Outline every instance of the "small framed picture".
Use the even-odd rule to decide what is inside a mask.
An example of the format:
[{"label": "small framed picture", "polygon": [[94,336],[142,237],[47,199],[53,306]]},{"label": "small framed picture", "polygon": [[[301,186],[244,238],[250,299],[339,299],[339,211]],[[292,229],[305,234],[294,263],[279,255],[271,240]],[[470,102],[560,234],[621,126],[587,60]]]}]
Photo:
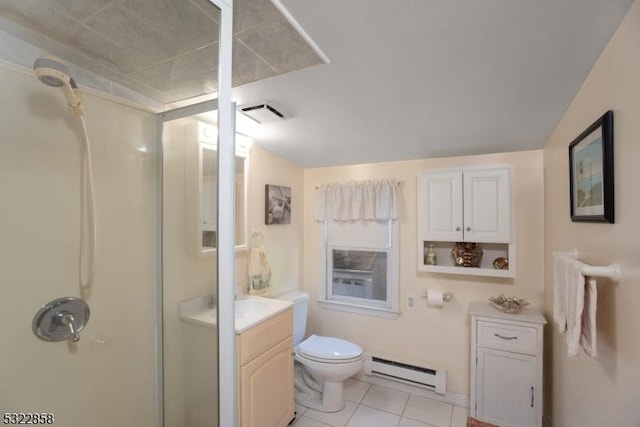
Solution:
[{"label": "small framed picture", "polygon": [[613,111],[608,111],[581,134],[569,145],[570,191],[571,221],[576,222],[605,222],[614,223],[614,170],[613,147]]},{"label": "small framed picture", "polygon": [[278,224],[290,224],[291,220],[291,187],[265,184],[265,225]]}]

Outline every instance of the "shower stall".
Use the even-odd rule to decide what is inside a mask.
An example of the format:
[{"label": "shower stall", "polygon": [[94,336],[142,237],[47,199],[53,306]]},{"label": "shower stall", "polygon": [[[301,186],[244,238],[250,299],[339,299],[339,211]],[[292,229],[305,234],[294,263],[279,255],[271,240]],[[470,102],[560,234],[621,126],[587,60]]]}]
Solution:
[{"label": "shower stall", "polygon": [[[234,193],[235,189],[234,106],[231,101],[232,3],[226,0],[186,0],[182,2],[124,1],[49,2],[44,0],[6,0],[0,7],[0,79],[3,89],[3,105],[0,109],[0,317],[6,333],[0,346],[0,418],[4,424],[34,423],[76,427],[128,426],[143,427],[235,426],[235,366],[233,317],[234,273]],[[174,161],[176,145],[167,150],[166,122],[206,110],[216,110],[218,132],[217,169],[217,228],[215,256],[199,259],[195,272],[184,260],[181,213],[174,203],[180,193],[180,165]],[[217,295],[218,328],[193,348],[179,320],[177,300],[195,297],[189,291]],[[82,300],[90,308],[85,317],[70,311],[47,318],[41,307],[62,300]],[[201,354],[204,370],[195,373],[186,354]],[[38,339],[37,331],[60,340]],[[195,408],[207,408],[197,415]]]}]

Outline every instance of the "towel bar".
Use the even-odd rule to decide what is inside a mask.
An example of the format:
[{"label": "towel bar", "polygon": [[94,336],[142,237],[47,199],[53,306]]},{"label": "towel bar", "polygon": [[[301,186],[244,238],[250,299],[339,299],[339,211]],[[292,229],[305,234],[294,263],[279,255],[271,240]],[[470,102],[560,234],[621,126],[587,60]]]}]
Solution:
[{"label": "towel bar", "polygon": [[[619,264],[612,264],[607,266],[596,266],[586,265],[582,268],[581,272],[584,276],[593,277],[605,277],[617,282],[619,281],[621,274],[621,270]],[[576,249],[569,251],[554,251],[553,254],[558,255],[562,254],[576,258],[578,257],[578,253]]]},{"label": "towel bar", "polygon": [[606,277],[614,281],[614,282],[618,282],[621,274],[619,264],[613,264],[608,266],[587,266],[583,267],[581,271],[584,276],[593,277]]}]

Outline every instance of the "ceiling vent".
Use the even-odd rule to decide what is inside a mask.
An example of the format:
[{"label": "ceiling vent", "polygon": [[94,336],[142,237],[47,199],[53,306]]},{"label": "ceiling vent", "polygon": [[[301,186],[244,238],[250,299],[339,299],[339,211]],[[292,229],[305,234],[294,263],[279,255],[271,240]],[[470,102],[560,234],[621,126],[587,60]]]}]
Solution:
[{"label": "ceiling vent", "polygon": [[283,112],[270,103],[262,102],[263,103],[248,105],[243,105],[238,108],[242,113],[260,124],[281,121],[288,118]]}]

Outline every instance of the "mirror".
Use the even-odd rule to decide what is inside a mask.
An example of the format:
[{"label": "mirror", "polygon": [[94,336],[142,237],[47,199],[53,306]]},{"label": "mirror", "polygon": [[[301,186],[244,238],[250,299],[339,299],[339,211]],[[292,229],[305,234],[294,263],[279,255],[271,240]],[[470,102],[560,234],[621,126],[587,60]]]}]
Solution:
[{"label": "mirror", "polygon": [[[186,126],[185,139],[185,215],[187,252],[200,256],[215,253],[217,244],[217,188],[218,166],[217,143],[217,130],[215,126],[197,121]],[[248,152],[251,140],[241,134],[236,134],[235,189],[236,193],[235,204],[236,217],[235,236],[235,244],[236,250],[242,250],[247,248],[247,214],[246,210],[248,158]]]}]

